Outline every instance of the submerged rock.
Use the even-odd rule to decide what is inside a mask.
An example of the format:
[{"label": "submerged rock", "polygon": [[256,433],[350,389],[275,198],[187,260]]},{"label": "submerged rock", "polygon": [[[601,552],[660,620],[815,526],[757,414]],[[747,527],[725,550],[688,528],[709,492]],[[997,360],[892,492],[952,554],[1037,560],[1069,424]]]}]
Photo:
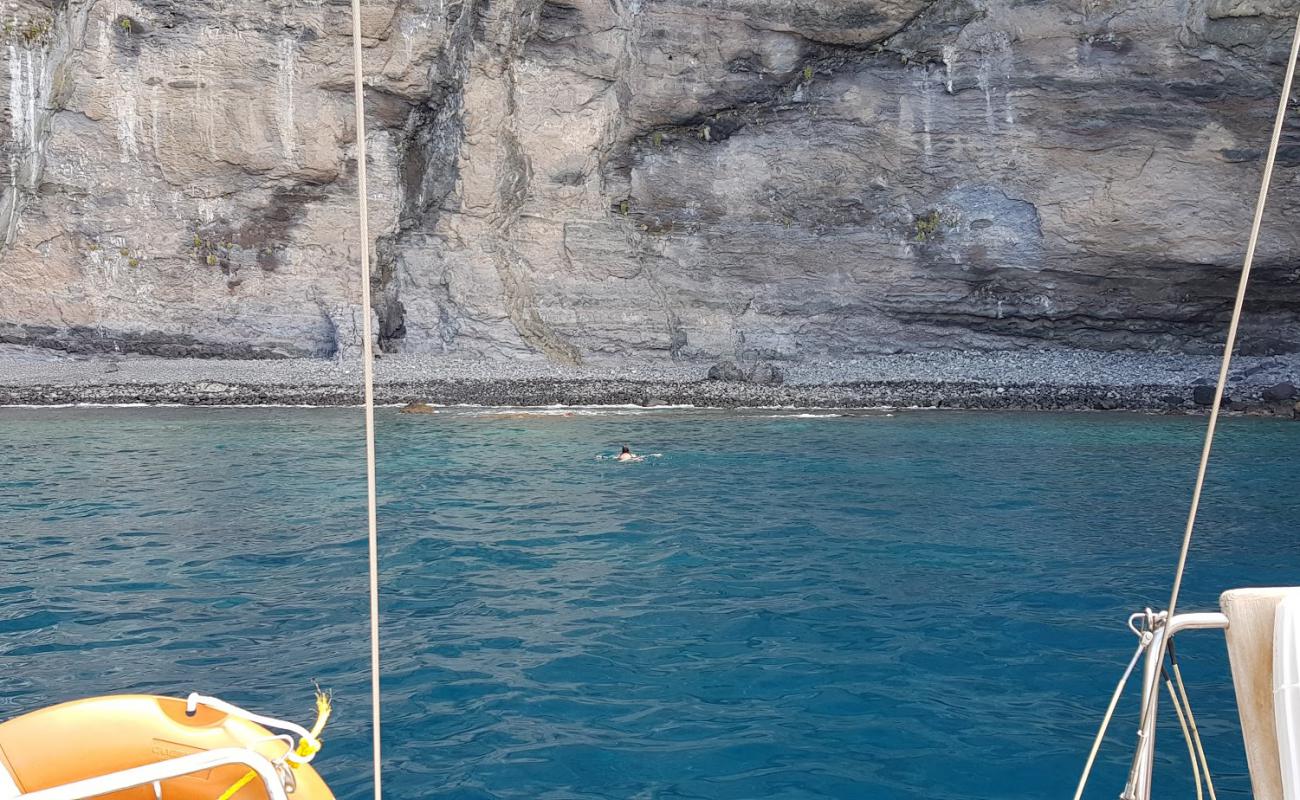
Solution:
[{"label": "submerged rock", "polygon": [[411,402],[401,408],[399,413],[420,414],[436,414],[439,412],[430,405],[420,402]]}]

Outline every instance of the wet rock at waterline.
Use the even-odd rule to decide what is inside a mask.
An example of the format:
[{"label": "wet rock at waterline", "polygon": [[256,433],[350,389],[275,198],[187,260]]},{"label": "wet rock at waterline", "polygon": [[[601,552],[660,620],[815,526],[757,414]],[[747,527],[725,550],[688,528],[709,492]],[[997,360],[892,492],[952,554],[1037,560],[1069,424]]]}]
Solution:
[{"label": "wet rock at waterline", "polygon": [[[1224,327],[1264,152],[1293,3],[1123,3],[1103,11],[1071,2],[746,0],[609,3],[604,0],[378,0],[364,4],[377,340],[383,351],[572,364],[614,363],[630,356],[704,365],[749,352],[784,365],[882,352],[1043,347],[1213,352]],[[355,354],[360,339],[349,25],[334,6],[300,2],[272,14],[246,0],[209,4],[16,1],[6,6],[0,91],[11,99],[0,125],[0,341],[75,351],[253,359]],[[1241,346],[1249,354],[1293,350],[1300,339],[1300,284],[1291,276],[1300,228],[1275,213],[1266,217]],[[1283,148],[1273,195],[1275,209],[1300,205],[1297,154]]]}]

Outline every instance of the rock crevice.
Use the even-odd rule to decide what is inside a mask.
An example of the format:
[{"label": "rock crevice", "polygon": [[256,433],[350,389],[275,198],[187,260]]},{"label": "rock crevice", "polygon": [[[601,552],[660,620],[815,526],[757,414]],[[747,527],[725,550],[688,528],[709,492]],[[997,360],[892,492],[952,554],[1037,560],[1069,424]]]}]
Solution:
[{"label": "rock crevice", "polygon": [[[377,337],[382,350],[590,365],[630,357],[709,363],[750,351],[785,363],[895,351],[1069,347],[1215,351],[1239,264],[1294,8],[1288,0],[1204,0],[1182,5],[1136,0],[1096,9],[1055,0],[1027,5],[1009,0],[378,0],[363,9],[370,137],[359,144],[351,122],[349,25],[325,0],[186,6],[149,0],[10,0],[4,8],[0,184],[0,341],[61,349],[254,358],[354,353],[359,331],[353,164],[361,146],[370,159]],[[1300,347],[1300,229],[1286,221],[1300,203],[1300,123],[1291,122],[1283,143],[1242,345],[1251,353],[1290,352]]]}]

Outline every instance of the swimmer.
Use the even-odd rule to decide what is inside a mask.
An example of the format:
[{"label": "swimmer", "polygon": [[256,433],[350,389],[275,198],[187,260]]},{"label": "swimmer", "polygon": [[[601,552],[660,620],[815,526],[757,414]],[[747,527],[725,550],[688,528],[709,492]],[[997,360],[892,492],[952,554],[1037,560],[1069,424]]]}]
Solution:
[{"label": "swimmer", "polygon": [[642,460],[639,457],[632,453],[627,445],[624,445],[620,453],[615,459],[620,462]]}]

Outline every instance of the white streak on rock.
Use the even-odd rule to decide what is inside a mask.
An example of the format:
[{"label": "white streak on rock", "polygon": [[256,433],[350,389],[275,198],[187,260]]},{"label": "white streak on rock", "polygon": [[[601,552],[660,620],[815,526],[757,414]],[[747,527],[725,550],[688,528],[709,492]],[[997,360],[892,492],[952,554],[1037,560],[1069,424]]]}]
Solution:
[{"label": "white streak on rock", "polygon": [[129,90],[123,89],[119,94],[120,109],[118,119],[119,159],[123,163],[128,163],[138,159],[138,145],[137,140],[138,116],[136,98]]},{"label": "white streak on rock", "polygon": [[11,133],[15,146],[13,159],[15,179],[16,179],[16,153],[25,152],[28,140],[29,122],[27,111],[27,103],[24,93],[30,91],[30,84],[15,46],[11,44],[8,48],[9,76],[9,107],[11,111]]},{"label": "white streak on rock", "polygon": [[0,242],[6,245],[12,242],[17,230],[21,193],[35,189],[40,172],[42,119],[38,111],[45,112],[46,98],[49,93],[50,77],[47,73],[48,57],[44,47],[21,48],[12,43],[8,46],[9,80],[10,146],[10,189],[0,206]]},{"label": "white streak on rock", "polygon": [[932,101],[928,71],[923,68],[920,73],[921,91],[921,111],[923,131],[922,142],[923,153],[928,157],[932,154]]},{"label": "white streak on rock", "polygon": [[286,160],[294,161],[297,150],[294,101],[294,85],[296,78],[296,65],[297,55],[296,42],[293,36],[286,34],[279,41],[279,67],[277,79],[278,89],[278,100],[276,111],[278,134]]},{"label": "white streak on rock", "polygon": [[161,112],[160,89],[159,85],[153,85],[151,93],[151,136],[155,160],[160,160],[162,149],[162,141],[161,134],[163,125]]},{"label": "white streak on rock", "polygon": [[991,88],[992,80],[990,63],[987,54],[980,57],[980,66],[978,74],[978,83],[984,95],[986,127],[989,133],[997,133],[997,127],[993,108]]},{"label": "white streak on rock", "polygon": [[946,88],[947,93],[951,95],[954,91],[953,84],[953,74],[957,59],[957,49],[952,45],[945,45],[942,49],[942,60],[945,66]]}]

